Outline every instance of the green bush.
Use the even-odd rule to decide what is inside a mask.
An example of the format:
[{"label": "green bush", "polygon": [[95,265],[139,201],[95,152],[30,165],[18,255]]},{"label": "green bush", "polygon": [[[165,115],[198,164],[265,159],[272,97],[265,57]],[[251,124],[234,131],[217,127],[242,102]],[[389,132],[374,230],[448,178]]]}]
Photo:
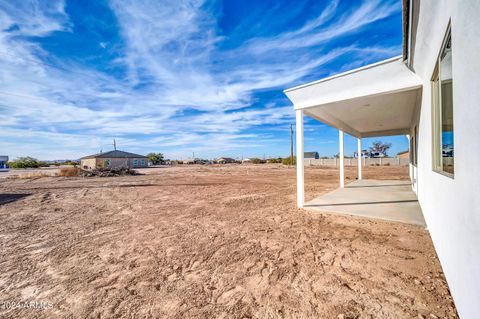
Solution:
[{"label": "green bush", "polygon": [[283,158],[282,163],[282,164],[287,165],[296,165],[296,158],[294,155],[293,160],[293,164],[290,157]]},{"label": "green bush", "polygon": [[164,159],[164,157],[162,153],[151,153],[147,154],[147,157],[152,164],[155,165],[159,165],[163,163]]},{"label": "green bush", "polygon": [[267,163],[282,163],[282,159],[283,160],[280,156],[279,158],[272,158],[267,160]]},{"label": "green bush", "polygon": [[262,164],[266,163],[266,161],[258,158],[252,158],[251,161],[253,164]]},{"label": "green bush", "polygon": [[75,161],[68,160],[66,161],[61,165],[70,165],[75,167],[75,166],[79,165],[79,163]]},{"label": "green bush", "polygon": [[13,161],[8,163],[9,167],[14,168],[36,168],[40,167],[43,163],[36,159],[31,157],[20,157]]},{"label": "green bush", "polygon": [[66,168],[61,168],[59,174],[58,172],[57,176],[67,177],[70,177],[79,176],[81,172],[80,168],[74,167],[68,167]]}]

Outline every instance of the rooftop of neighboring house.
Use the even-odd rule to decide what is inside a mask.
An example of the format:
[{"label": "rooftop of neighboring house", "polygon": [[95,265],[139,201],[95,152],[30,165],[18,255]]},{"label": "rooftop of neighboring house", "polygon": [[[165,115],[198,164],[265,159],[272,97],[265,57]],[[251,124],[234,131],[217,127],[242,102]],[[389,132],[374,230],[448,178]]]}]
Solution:
[{"label": "rooftop of neighboring house", "polygon": [[314,158],[318,156],[318,152],[304,152],[304,157],[307,158],[312,158],[312,157]]},{"label": "rooftop of neighboring house", "polygon": [[121,151],[117,150],[113,150],[113,151],[104,152],[87,156],[80,158],[83,159],[104,158],[146,158],[148,157],[142,155]]}]

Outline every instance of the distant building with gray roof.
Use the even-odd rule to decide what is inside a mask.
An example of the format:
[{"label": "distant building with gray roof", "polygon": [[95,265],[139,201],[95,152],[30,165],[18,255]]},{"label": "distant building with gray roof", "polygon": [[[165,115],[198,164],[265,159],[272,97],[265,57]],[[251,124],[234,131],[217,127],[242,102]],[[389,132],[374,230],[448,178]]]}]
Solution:
[{"label": "distant building with gray roof", "polygon": [[83,157],[80,159],[81,163],[81,167],[84,169],[89,169],[106,168],[110,169],[129,168],[137,168],[148,167],[148,159],[146,156],[117,150],[112,151],[99,153]]}]

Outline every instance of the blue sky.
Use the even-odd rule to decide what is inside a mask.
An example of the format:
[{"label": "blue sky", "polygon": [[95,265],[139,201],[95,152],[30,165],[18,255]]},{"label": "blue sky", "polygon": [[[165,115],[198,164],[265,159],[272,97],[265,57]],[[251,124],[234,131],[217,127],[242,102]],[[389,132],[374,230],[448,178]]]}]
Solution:
[{"label": "blue sky", "polygon": [[[401,54],[401,0],[309,1],[302,0],[224,1],[181,0],[146,1],[132,0],[92,1],[0,1],[0,152],[13,158],[28,155],[43,159],[78,158],[88,154],[112,149],[111,143],[115,137],[120,149],[144,154],[152,151],[161,152],[170,158],[187,158],[194,152],[197,157],[211,158],[221,156],[243,157],[286,156],[289,151],[289,125],[295,121],[293,107],[282,91],[287,88]],[[331,156],[338,151],[338,134],[336,130],[306,117],[305,150]],[[393,143],[391,155],[408,148],[407,139],[403,136],[381,139]],[[357,142],[351,137],[346,138],[346,154],[352,154]]]}]

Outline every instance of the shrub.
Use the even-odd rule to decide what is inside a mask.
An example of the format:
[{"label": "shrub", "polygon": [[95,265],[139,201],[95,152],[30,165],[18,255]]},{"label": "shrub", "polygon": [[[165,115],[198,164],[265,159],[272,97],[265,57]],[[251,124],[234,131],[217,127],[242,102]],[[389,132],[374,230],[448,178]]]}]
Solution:
[{"label": "shrub", "polygon": [[76,167],[78,164],[79,166],[79,163],[75,161],[68,160],[64,162],[63,165],[70,165]]},{"label": "shrub", "polygon": [[12,168],[39,168],[42,163],[36,159],[31,157],[21,157],[13,161],[8,163],[8,165]]},{"label": "shrub", "polygon": [[81,171],[79,168],[75,167],[68,167],[66,168],[61,168],[59,173],[56,175],[60,176],[65,177],[70,177],[79,176]]},{"label": "shrub", "polygon": [[272,158],[267,160],[267,163],[282,163],[282,158],[278,157],[280,158]]},{"label": "shrub", "polygon": [[266,163],[266,161],[258,158],[252,158],[251,161],[251,163],[256,164],[262,164]]},{"label": "shrub", "polygon": [[162,153],[151,153],[147,154],[147,157],[152,164],[155,165],[159,165],[163,163],[164,159],[164,157]]},{"label": "shrub", "polygon": [[293,164],[290,157],[283,158],[282,163],[282,164],[287,165],[296,165],[296,158],[294,155],[293,160]]}]

